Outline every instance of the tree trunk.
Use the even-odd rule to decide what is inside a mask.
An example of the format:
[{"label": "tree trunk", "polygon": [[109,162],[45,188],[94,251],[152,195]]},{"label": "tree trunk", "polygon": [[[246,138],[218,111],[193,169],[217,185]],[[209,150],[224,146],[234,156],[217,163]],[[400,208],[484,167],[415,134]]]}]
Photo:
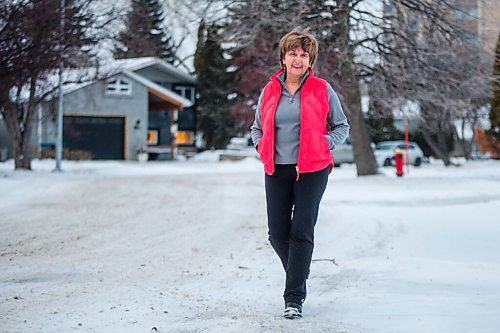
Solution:
[{"label": "tree trunk", "polygon": [[362,113],[361,106],[359,87],[357,80],[352,69],[344,68],[340,70],[342,74],[341,83],[346,106],[346,114],[351,127],[350,134],[350,138],[353,148],[354,158],[359,176],[377,174],[378,170],[375,157],[371,147],[367,127]]},{"label": "tree trunk", "polygon": [[[15,169],[31,170],[31,161],[33,157],[33,148],[31,144],[31,137],[33,126],[33,110],[29,110],[25,120],[22,124],[15,124],[15,133],[10,133],[11,138],[12,142],[13,154],[15,165]],[[23,112],[19,110],[16,110],[16,112]]]},{"label": "tree trunk", "polygon": [[366,123],[362,113],[359,83],[356,74],[354,59],[354,51],[350,41],[349,21],[350,13],[349,1],[345,0],[338,1],[339,13],[339,22],[337,26],[339,31],[338,48],[344,52],[339,55],[340,65],[340,88],[344,103],[349,123],[351,127],[350,133],[350,137],[353,147],[354,159],[356,164],[358,176],[378,174],[378,170],[375,156],[370,144],[370,140]]},{"label": "tree trunk", "polygon": [[16,122],[17,115],[18,111],[15,105],[9,103],[9,106],[4,106],[4,110],[3,115],[6,127],[10,137],[12,144],[12,151],[15,165],[15,169],[20,169],[31,170],[30,158],[23,154],[23,148],[24,136],[20,128],[20,124]]},{"label": "tree trunk", "polygon": [[452,128],[455,140],[459,143],[465,158],[468,162],[471,158],[471,150],[472,150],[471,146],[472,144],[467,142],[465,138],[465,119],[461,119],[462,123],[461,124],[461,136],[459,136],[457,129],[453,126]]},{"label": "tree trunk", "polygon": [[436,134],[437,138],[437,142],[440,150],[443,156],[445,156],[448,161],[450,153],[447,145],[445,132],[444,131],[441,127]]},{"label": "tree trunk", "polygon": [[32,79],[30,85],[30,96],[28,102],[18,104],[11,102],[9,102],[5,105],[2,113],[4,117],[5,123],[11,139],[13,156],[16,170],[18,169],[31,170],[31,161],[33,158],[33,148],[31,142],[31,137],[34,125],[35,94],[36,86],[36,79]]},{"label": "tree trunk", "polygon": [[435,155],[443,161],[446,166],[449,166],[451,163],[448,154],[447,154],[441,150],[440,146],[437,141],[433,139],[431,132],[427,129],[423,128],[422,132],[425,140]]},{"label": "tree trunk", "polygon": [[[467,161],[471,160],[472,142],[470,143],[469,144],[465,138],[465,124],[466,120],[464,119],[462,123],[461,130],[461,141],[463,149],[464,155]],[[455,129],[457,128],[453,127],[455,131],[457,130]]]},{"label": "tree trunk", "polygon": [[23,154],[23,149],[22,147],[24,146],[22,142],[13,142],[13,153],[14,157],[15,167],[16,171],[18,169],[31,170],[31,157]]}]

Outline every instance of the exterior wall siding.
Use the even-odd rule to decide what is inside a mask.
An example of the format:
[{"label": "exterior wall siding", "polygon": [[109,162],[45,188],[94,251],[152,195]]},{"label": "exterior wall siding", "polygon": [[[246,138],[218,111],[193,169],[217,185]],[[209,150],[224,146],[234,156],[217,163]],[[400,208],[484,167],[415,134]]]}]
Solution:
[{"label": "exterior wall siding", "polygon": [[[107,81],[100,81],[79,89],[64,96],[64,115],[99,116],[107,117],[116,116],[125,117],[125,159],[131,160],[136,159],[137,148],[141,145],[145,143],[147,137],[148,121],[148,91],[146,87],[124,75],[120,74],[112,77],[127,80],[131,85],[131,95],[118,95],[106,93]],[[46,127],[42,136],[42,141],[56,143],[56,116],[47,117],[50,121],[46,121]],[[56,114],[57,103],[52,103],[52,106],[46,105],[45,114]]]}]

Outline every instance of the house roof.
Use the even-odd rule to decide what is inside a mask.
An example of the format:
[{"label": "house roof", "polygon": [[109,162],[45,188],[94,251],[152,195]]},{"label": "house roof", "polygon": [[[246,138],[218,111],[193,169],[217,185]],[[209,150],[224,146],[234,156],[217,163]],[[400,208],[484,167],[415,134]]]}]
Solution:
[{"label": "house roof", "polygon": [[148,67],[153,66],[157,67],[163,71],[188,83],[194,84],[196,81],[194,77],[176,68],[170,64],[156,57],[139,57],[141,58],[119,59],[114,61],[116,67],[114,68],[132,71],[136,71]]},{"label": "house roof", "polygon": [[[131,78],[147,87],[150,93],[180,108],[190,107],[194,104],[189,100],[171,90],[164,87],[135,72],[141,69],[153,66],[166,73],[178,79],[182,82],[194,84],[196,82],[194,77],[178,69],[158,58],[152,57],[144,57],[140,58],[135,58],[114,60],[110,61],[99,68],[66,69],[63,74],[63,79],[65,83],[63,87],[63,94],[65,95],[80,89],[86,86],[93,84],[99,80],[106,79],[119,74],[123,74]],[[47,87],[51,86],[53,90],[57,85],[59,75],[55,72],[47,77]],[[52,95],[48,97],[49,100],[57,96],[57,89]]]},{"label": "house roof", "polygon": [[165,88],[158,84],[138,74],[128,70],[126,70],[121,73],[135,80],[147,87],[149,92],[170,103],[174,105],[179,108],[189,107],[193,105],[191,101],[180,95],[170,90]]}]

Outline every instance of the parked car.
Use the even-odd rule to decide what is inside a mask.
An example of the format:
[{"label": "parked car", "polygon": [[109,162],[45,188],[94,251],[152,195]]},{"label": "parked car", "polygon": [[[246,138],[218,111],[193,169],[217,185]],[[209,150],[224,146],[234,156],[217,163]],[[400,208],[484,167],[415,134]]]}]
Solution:
[{"label": "parked car", "polygon": [[244,137],[231,137],[229,143],[226,147],[226,149],[231,150],[243,150],[249,147],[249,142],[248,138]]},{"label": "parked car", "polygon": [[348,138],[345,143],[335,148],[335,149],[331,151],[334,161],[335,166],[337,167],[344,163],[354,163],[354,161],[353,148]]},{"label": "parked car", "polygon": [[[406,163],[406,148],[405,141],[383,141],[376,144],[374,153],[377,162],[379,166],[389,166],[394,164],[394,157],[395,151],[399,149],[403,151],[404,162]],[[420,166],[424,158],[423,152],[419,146],[414,142],[409,141],[408,146],[409,163],[415,166]]]}]

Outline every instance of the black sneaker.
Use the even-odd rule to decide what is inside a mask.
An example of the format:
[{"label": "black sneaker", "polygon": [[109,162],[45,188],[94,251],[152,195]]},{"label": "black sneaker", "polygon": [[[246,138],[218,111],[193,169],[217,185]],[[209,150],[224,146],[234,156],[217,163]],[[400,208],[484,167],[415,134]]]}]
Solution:
[{"label": "black sneaker", "polygon": [[290,319],[297,319],[302,317],[302,307],[301,305],[294,302],[287,302],[285,306],[284,315],[285,318]]}]

